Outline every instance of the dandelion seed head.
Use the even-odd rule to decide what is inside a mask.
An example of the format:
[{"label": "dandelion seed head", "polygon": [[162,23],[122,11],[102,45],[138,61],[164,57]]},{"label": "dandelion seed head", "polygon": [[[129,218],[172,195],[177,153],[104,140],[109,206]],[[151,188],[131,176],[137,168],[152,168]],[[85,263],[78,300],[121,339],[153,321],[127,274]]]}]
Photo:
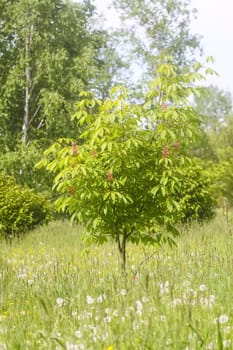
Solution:
[{"label": "dandelion seed head", "polygon": [[142,310],[143,309],[143,305],[141,301],[139,300],[138,300],[135,302],[136,306],[137,311],[138,310]]},{"label": "dandelion seed head", "polygon": [[147,296],[143,296],[142,299],[143,304],[144,303],[149,302],[149,298]]},{"label": "dandelion seed head", "polygon": [[212,343],[207,344],[206,349],[209,350],[214,350],[215,349],[215,345],[214,342],[210,342]]},{"label": "dandelion seed head", "polygon": [[103,294],[104,295],[99,295],[96,300],[98,304],[99,303],[103,303],[103,302],[105,299],[105,295]]},{"label": "dandelion seed head", "polygon": [[64,299],[62,298],[57,298],[56,301],[57,306],[61,307],[62,306],[64,305]]},{"label": "dandelion seed head", "polygon": [[111,323],[112,319],[112,317],[108,315],[109,316],[104,317],[103,320],[105,323]]},{"label": "dandelion seed head", "polygon": [[122,289],[120,293],[123,297],[124,296],[127,294],[127,291],[124,289]]},{"label": "dandelion seed head", "polygon": [[159,318],[160,321],[162,322],[166,322],[166,316],[164,315],[160,315]]},{"label": "dandelion seed head", "polygon": [[142,310],[137,310],[136,313],[137,316],[141,317],[142,315]]},{"label": "dandelion seed head", "polygon": [[229,321],[229,317],[225,314],[221,315],[220,316],[218,319],[218,321],[220,324],[224,324],[228,322]]},{"label": "dandelion seed head", "polygon": [[76,330],[75,333],[75,337],[80,338],[82,337],[82,332],[80,330]]},{"label": "dandelion seed head", "polygon": [[230,334],[231,332],[231,326],[227,325],[229,326],[226,326],[224,331],[225,331],[226,334]]},{"label": "dandelion seed head", "polygon": [[175,299],[171,302],[170,306],[173,307],[174,307],[178,306],[182,304],[182,300],[180,298],[176,298],[178,299]]},{"label": "dandelion seed head", "polygon": [[232,347],[231,346],[231,341],[229,338],[228,340],[224,340],[223,343],[223,347],[224,349]]},{"label": "dandelion seed head", "polygon": [[221,315],[218,317],[214,319],[214,323],[217,324],[217,323],[222,324],[224,324],[228,322],[229,321],[229,317],[225,314],[224,314],[222,315]]},{"label": "dandelion seed head", "polygon": [[202,293],[203,292],[208,290],[208,288],[205,284],[201,284],[199,287],[199,289]]},{"label": "dandelion seed head", "polygon": [[19,281],[21,279],[26,279],[27,278],[27,274],[25,273],[19,273],[18,276]]},{"label": "dandelion seed head", "polygon": [[93,298],[90,296],[86,296],[86,302],[89,304],[93,304],[94,302],[94,298]]}]

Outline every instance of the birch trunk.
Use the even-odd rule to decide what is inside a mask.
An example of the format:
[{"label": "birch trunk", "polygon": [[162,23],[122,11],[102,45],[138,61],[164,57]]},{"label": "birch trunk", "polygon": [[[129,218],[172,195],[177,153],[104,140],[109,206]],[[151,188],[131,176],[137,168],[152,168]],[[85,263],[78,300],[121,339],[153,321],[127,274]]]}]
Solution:
[{"label": "birch trunk", "polygon": [[22,140],[24,144],[27,144],[28,140],[29,127],[30,119],[30,96],[31,98],[30,89],[32,84],[31,83],[31,77],[30,56],[30,49],[32,38],[33,25],[30,25],[26,34],[25,43],[25,97],[24,110],[24,114],[22,132]]}]

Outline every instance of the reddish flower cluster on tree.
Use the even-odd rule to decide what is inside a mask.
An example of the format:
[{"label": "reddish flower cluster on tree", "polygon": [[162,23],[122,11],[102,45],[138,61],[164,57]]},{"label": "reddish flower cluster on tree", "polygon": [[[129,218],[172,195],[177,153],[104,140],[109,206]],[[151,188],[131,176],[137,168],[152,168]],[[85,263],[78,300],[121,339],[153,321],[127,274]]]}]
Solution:
[{"label": "reddish flower cluster on tree", "polygon": [[73,156],[76,156],[78,153],[78,148],[76,142],[72,142],[72,148],[71,152]]},{"label": "reddish flower cluster on tree", "polygon": [[167,146],[166,146],[164,147],[163,148],[162,153],[162,157],[165,158],[167,158],[169,155],[169,150]]},{"label": "reddish flower cluster on tree", "polygon": [[180,149],[180,144],[177,140],[175,143],[174,141],[173,148],[176,152],[177,151]]},{"label": "reddish flower cluster on tree", "polygon": [[68,194],[69,192],[70,196],[73,196],[75,192],[73,187],[70,186],[68,189]]},{"label": "reddish flower cluster on tree", "polygon": [[111,170],[110,169],[107,173],[107,178],[109,182],[112,182],[113,180],[113,174]]},{"label": "reddish flower cluster on tree", "polygon": [[[177,154],[178,150],[179,152],[180,147],[180,143],[177,141],[175,141],[172,145],[173,153],[176,154]],[[162,157],[164,158],[168,158],[170,154],[169,148],[166,146],[164,146],[162,150]]]}]

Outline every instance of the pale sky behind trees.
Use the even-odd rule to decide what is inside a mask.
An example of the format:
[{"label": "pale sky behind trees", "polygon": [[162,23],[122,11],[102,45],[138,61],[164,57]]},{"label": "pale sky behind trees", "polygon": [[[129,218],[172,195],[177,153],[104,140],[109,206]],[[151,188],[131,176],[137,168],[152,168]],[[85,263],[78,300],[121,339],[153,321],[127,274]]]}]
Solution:
[{"label": "pale sky behind trees", "polygon": [[[197,19],[192,22],[191,26],[192,32],[202,35],[202,39],[201,43],[204,50],[204,56],[213,56],[215,60],[213,67],[218,73],[220,77],[213,77],[209,78],[207,83],[217,85],[222,89],[228,91],[233,95],[233,0],[192,0],[191,3],[193,8],[197,8],[198,12]],[[99,10],[103,12],[107,18],[111,26],[118,23],[113,11],[109,10],[108,7],[112,0],[95,0],[94,2]]]}]

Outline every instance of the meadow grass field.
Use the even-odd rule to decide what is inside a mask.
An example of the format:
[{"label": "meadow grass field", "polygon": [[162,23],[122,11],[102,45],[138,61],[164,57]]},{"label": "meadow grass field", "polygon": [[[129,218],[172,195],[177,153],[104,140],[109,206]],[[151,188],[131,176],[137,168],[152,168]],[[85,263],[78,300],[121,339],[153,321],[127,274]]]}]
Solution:
[{"label": "meadow grass field", "polygon": [[81,228],[66,222],[54,222],[27,235],[23,239],[10,242],[1,241],[0,270],[0,350],[28,349],[109,350],[175,349],[179,350],[204,349],[233,349],[233,232],[224,217],[219,217],[212,222],[204,225],[194,225],[190,228],[183,228],[181,237],[177,241],[177,246],[171,249],[167,246],[160,248],[129,245],[128,250],[127,276],[122,275],[117,249],[114,244],[86,247],[81,240]]}]

